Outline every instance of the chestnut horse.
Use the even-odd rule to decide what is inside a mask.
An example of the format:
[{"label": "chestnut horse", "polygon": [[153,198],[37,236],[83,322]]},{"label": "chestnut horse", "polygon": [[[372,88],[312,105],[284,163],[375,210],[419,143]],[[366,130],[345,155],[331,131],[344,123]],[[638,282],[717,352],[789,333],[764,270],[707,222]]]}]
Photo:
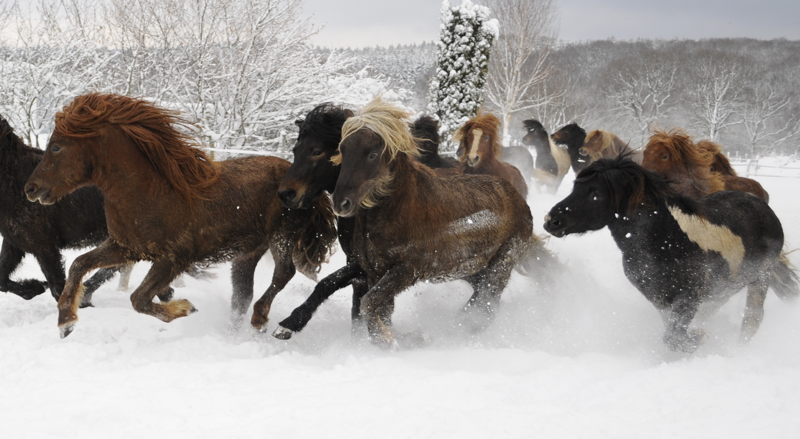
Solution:
[{"label": "chestnut horse", "polygon": [[523,198],[527,197],[528,190],[526,182],[519,170],[512,165],[499,160],[502,151],[500,141],[499,130],[501,123],[499,119],[491,113],[479,114],[466,122],[462,127],[457,130],[453,137],[454,141],[460,143],[457,154],[462,164],[462,171],[466,174],[481,174],[497,176],[511,183],[519,192]]},{"label": "chestnut horse", "polygon": [[391,321],[395,296],[420,281],[465,280],[475,289],[464,310],[470,314],[477,313],[475,324],[482,327],[491,320],[513,268],[538,240],[532,232],[532,220],[530,210],[520,193],[507,181],[490,175],[462,175],[441,177],[415,160],[420,153],[405,121],[411,114],[376,98],[344,123],[339,153],[333,160],[341,165],[341,172],[333,194],[334,210],[341,217],[354,219],[353,251],[368,277],[369,292],[362,298],[361,308],[372,343],[386,347],[397,347]]},{"label": "chestnut horse", "polygon": [[711,142],[703,143],[703,148],[698,147],[687,133],[680,129],[674,129],[668,132],[660,130],[655,130],[646,145],[642,164],[645,168],[656,172],[669,179],[673,189],[693,198],[698,198],[720,190],[738,190],[752,193],[768,202],[768,194],[759,183],[753,180],[730,175],[723,178],[721,174],[710,170],[716,159],[718,166],[724,167],[724,163],[715,157],[722,152]]},{"label": "chestnut horse", "polygon": [[254,307],[252,322],[257,328],[265,326],[272,300],[298,270],[312,278],[329,253],[335,239],[335,226],[329,201],[321,197],[310,210],[289,210],[280,205],[276,189],[291,163],[275,157],[251,157],[215,163],[209,160],[186,132],[187,123],[174,112],[159,108],[146,101],[119,95],[93,93],[77,97],[56,116],[55,128],[41,162],[34,171],[24,188],[29,200],[49,205],[81,186],[96,185],[104,195],[109,238],[95,249],[78,257],[70,268],[68,280],[58,304],[59,313],[58,324],[63,338],[72,332],[77,321],[77,309],[82,295],[81,280],[89,270],[140,260],[152,261],[152,267],[131,296],[134,309],[167,322],[197,311],[186,299],[154,304],[153,297],[169,289],[169,282],[196,262],[211,263],[232,259],[233,321],[237,322],[249,307],[253,293],[253,273],[262,255],[270,249],[275,263],[272,283]]},{"label": "chestnut horse", "polygon": [[699,140],[696,145],[697,149],[705,150],[712,154],[714,158],[710,167],[711,171],[719,173],[725,184],[725,190],[732,190],[749,192],[763,199],[768,202],[769,198],[768,194],[758,182],[752,179],[737,176],[738,175],[731,165],[729,160],[722,152],[722,147],[720,144],[706,140]]},{"label": "chestnut horse", "polygon": [[615,158],[619,156],[623,156],[639,164],[642,162],[643,156],[642,151],[632,149],[629,144],[624,142],[617,136],[611,132],[600,130],[593,130],[587,135],[583,145],[579,150],[579,154],[584,158],[588,157],[588,163],[584,163],[579,167],[573,167],[578,172],[593,162],[601,158]]},{"label": "chestnut horse", "polygon": [[558,146],[551,141],[550,137],[543,126],[539,121],[532,119],[523,121],[526,132],[522,139],[522,143],[527,146],[533,147],[536,152],[536,156],[534,164],[533,178],[540,192],[543,188],[544,192],[555,193],[564,177],[569,169],[570,163],[570,159],[566,150]]},{"label": "chestnut horse", "polygon": [[677,193],[658,175],[623,157],[615,159],[601,159],[577,175],[572,193],[552,208],[545,220],[545,229],[556,237],[583,233],[608,227],[623,256],[624,273],[631,283],[662,312],[667,327],[663,342],[672,350],[692,352],[703,342],[703,330],[689,329],[699,307],[705,301],[718,306],[746,286],[748,290],[740,339],[747,342],[756,334],[763,317],[763,306],[768,286],[782,299],[792,299],[800,295],[797,276],[781,255],[784,235],[780,221],[770,207],[762,200],[741,192],[723,191],[695,200]]}]

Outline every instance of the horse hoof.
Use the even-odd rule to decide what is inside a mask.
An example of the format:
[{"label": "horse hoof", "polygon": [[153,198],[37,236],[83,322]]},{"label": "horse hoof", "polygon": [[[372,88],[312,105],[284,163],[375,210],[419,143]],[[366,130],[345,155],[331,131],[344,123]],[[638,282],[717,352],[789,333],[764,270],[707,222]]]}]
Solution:
[{"label": "horse hoof", "polygon": [[276,338],[282,340],[289,340],[293,336],[294,332],[281,326],[277,326],[279,327],[274,331],[272,335]]},{"label": "horse hoof", "polygon": [[190,308],[187,312],[187,315],[193,314],[197,312],[198,312],[198,308],[197,310],[193,305],[190,304]]},{"label": "horse hoof", "polygon": [[94,306],[90,301],[88,302],[82,302],[79,307],[81,309],[85,308],[94,307]]},{"label": "horse hoof", "polygon": [[69,323],[59,327],[60,333],[60,338],[63,339],[65,338],[72,333],[74,329],[76,324],[75,322],[70,322],[72,323]]}]

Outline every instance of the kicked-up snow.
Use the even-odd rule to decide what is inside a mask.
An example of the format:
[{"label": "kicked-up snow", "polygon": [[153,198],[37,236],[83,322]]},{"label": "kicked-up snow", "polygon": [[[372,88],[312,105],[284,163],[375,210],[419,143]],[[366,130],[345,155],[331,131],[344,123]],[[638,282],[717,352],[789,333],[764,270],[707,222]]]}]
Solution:
[{"label": "kicked-up snow", "polygon": [[[370,346],[363,333],[350,334],[350,289],[335,294],[317,313],[306,329],[285,342],[268,335],[311,292],[314,283],[298,274],[275,300],[267,333],[259,334],[246,326],[231,334],[228,329],[230,291],[229,264],[214,268],[218,278],[206,282],[188,278],[174,296],[189,299],[200,312],[168,324],[133,311],[128,292],[118,292],[115,279],[95,292],[93,308],[80,310],[77,329],[66,339],[59,339],[55,302],[48,293],[27,302],[11,294],[0,294],[0,438],[280,437],[303,438],[719,438],[800,438],[800,307],[767,295],[763,326],[748,346],[737,343],[745,297],[741,292],[717,312],[694,323],[707,331],[709,338],[692,356],[670,352],[662,343],[663,326],[659,314],[623,276],[620,253],[607,230],[549,241],[548,245],[572,270],[558,291],[548,294],[536,291],[526,277],[513,273],[496,319],[487,331],[474,335],[461,326],[460,311],[472,292],[465,282],[417,285],[398,297],[393,321],[397,331],[422,334],[429,342],[425,347],[389,352]],[[756,177],[770,193],[771,204],[784,224],[789,249],[800,247],[800,203],[796,202],[800,178]],[[572,189],[568,177],[556,196],[533,193],[529,196],[536,232],[541,234],[544,214]],[[273,265],[267,256],[256,271],[256,297],[268,287]],[[35,261],[29,256],[14,276],[43,278]],[[340,251],[323,269],[321,277],[340,267],[345,260]],[[147,264],[136,264],[130,286],[137,286],[146,273]],[[82,252],[67,252],[67,265]],[[800,266],[799,252],[789,257]]]}]

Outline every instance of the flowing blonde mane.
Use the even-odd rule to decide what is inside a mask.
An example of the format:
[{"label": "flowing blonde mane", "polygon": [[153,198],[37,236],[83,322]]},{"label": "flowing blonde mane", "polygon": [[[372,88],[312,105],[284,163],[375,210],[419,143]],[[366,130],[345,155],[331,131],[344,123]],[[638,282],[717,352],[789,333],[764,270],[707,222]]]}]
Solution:
[{"label": "flowing blonde mane", "polygon": [[695,188],[705,195],[724,189],[724,182],[721,178],[719,173],[710,170],[714,157],[713,153],[706,149],[698,148],[694,143],[691,136],[681,129],[676,128],[668,132],[658,129],[654,130],[644,150],[661,148],[669,154],[669,168],[664,170],[668,176],[680,168],[685,169]]},{"label": "flowing blonde mane", "polygon": [[723,175],[736,176],[738,175],[732,167],[728,158],[722,152],[723,147],[719,144],[708,140],[701,140],[696,143],[698,149],[709,151],[713,156],[713,160],[711,166],[711,171],[718,172]]},{"label": "flowing blonde mane", "polygon": [[[91,93],[76,97],[72,102],[56,114],[54,133],[64,137],[87,138],[100,136],[100,127],[111,125],[120,130],[149,160],[158,173],[166,179],[180,197],[188,202],[198,198],[203,198],[205,191],[218,180],[219,172],[216,166],[203,151],[196,148],[197,142],[188,134],[178,128],[188,128],[191,124],[180,116],[178,112],[160,108],[147,101],[116,94]],[[106,147],[113,148],[113,143]]]},{"label": "flowing blonde mane", "polygon": [[[386,148],[390,155],[390,160],[394,160],[398,154],[404,154],[413,157],[417,157],[421,154],[413,136],[409,130],[409,121],[413,114],[397,106],[385,102],[378,97],[369,103],[354,116],[347,119],[342,128],[342,138],[339,144],[352,134],[361,129],[368,129],[376,134],[384,141]],[[336,165],[341,164],[341,151],[330,159]]]},{"label": "flowing blonde mane", "polygon": [[[498,134],[501,123],[499,119],[494,115],[490,113],[483,114],[480,110],[477,115],[469,120],[453,134],[453,141],[457,143],[462,142],[471,131],[475,129],[479,129],[485,134],[491,136],[492,140],[492,154],[495,158],[499,158],[502,152],[500,139]],[[462,160],[466,160],[466,155],[462,155]]]}]

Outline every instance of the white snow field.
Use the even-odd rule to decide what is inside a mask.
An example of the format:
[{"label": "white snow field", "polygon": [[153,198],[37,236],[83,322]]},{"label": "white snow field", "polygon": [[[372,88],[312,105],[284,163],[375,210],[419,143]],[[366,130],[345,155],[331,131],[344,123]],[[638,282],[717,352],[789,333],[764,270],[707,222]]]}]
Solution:
[{"label": "white snow field", "polygon": [[[350,289],[339,292],[323,305],[307,328],[287,342],[253,332],[248,325],[232,335],[227,329],[231,290],[228,264],[213,269],[218,278],[207,282],[189,279],[175,296],[189,299],[200,312],[168,324],[135,312],[114,279],[94,294],[94,308],[80,310],[77,329],[66,339],[59,339],[55,303],[49,292],[27,302],[11,294],[0,294],[0,438],[499,438],[800,438],[800,308],[769,294],[762,328],[748,346],[737,343],[745,296],[742,292],[716,313],[694,324],[704,327],[710,338],[694,355],[672,353],[661,342],[663,327],[659,314],[623,276],[620,253],[606,230],[585,235],[549,240],[548,246],[573,272],[557,294],[539,294],[526,278],[514,272],[496,320],[487,332],[474,335],[459,327],[459,311],[471,292],[464,282],[417,286],[399,296],[394,317],[396,331],[423,333],[430,341],[425,347],[391,352],[370,346],[361,334],[351,336],[349,312]],[[771,205],[783,222],[789,248],[800,247],[800,178],[757,177],[771,195]],[[310,294],[314,283],[298,274],[277,298],[270,314],[269,332]],[[541,232],[544,213],[572,189],[569,177],[556,196],[533,193],[529,198],[537,232]],[[265,257],[256,273],[256,297],[267,288],[272,271],[271,257]],[[44,278],[30,256],[14,276]],[[344,258],[340,251],[323,269],[322,276],[342,266]],[[135,266],[132,288],[145,276],[147,263]],[[82,252],[67,252],[67,265]],[[800,251],[790,258],[800,266]]]}]

